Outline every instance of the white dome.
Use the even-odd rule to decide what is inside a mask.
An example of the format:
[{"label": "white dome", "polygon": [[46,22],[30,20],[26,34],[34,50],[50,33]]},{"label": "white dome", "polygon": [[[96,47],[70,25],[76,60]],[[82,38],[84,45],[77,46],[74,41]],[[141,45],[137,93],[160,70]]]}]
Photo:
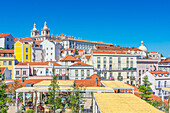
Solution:
[{"label": "white dome", "polygon": [[143,41],[141,41],[141,46],[138,48],[145,52],[147,52],[147,48],[143,45]]}]

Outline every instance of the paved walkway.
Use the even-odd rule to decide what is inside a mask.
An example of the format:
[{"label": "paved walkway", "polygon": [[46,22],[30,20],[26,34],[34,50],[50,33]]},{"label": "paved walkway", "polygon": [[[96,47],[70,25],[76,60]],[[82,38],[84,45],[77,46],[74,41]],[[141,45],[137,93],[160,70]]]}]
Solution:
[{"label": "paved walkway", "polygon": [[9,108],[8,113],[15,113],[16,111],[16,107],[14,106],[9,106]]}]

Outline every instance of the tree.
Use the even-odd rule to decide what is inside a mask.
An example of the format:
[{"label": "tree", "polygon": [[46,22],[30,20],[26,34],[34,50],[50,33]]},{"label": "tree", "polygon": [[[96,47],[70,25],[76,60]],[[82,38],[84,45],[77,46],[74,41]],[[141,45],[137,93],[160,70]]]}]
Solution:
[{"label": "tree", "polygon": [[143,93],[139,95],[143,96],[141,98],[146,101],[146,102],[151,103],[151,100],[148,99],[153,97],[149,95],[151,95],[152,94],[150,86],[152,85],[148,80],[148,76],[146,76],[148,75],[144,76],[143,81],[143,85],[140,85],[138,88],[140,92],[141,92]]},{"label": "tree", "polygon": [[80,105],[84,103],[83,96],[83,94],[79,92],[82,91],[82,87],[78,88],[80,87],[75,87],[74,85],[73,90],[72,92],[71,90],[71,93],[68,97],[70,101],[69,107],[70,106],[72,108],[72,112],[75,113],[79,113],[79,111],[83,109],[83,107],[82,109]]},{"label": "tree", "polygon": [[56,108],[57,109],[61,109],[62,107],[61,98],[59,94],[60,92],[59,88],[58,81],[57,82],[58,75],[55,75],[55,69],[54,68],[52,69],[53,77],[51,81],[51,83],[48,90],[49,90],[48,102],[51,108],[52,111],[53,109],[53,113],[55,113]]},{"label": "tree", "polygon": [[[6,93],[6,84],[4,82],[5,78],[5,74],[2,75],[2,80],[0,82],[0,113],[7,113],[8,107],[6,104],[7,104],[8,99]],[[0,77],[1,79],[1,75]]]},{"label": "tree", "polygon": [[[9,93],[12,95],[12,100],[16,98],[16,89],[23,87],[22,84],[18,83],[20,82],[15,80],[14,83],[15,84],[13,84],[9,87],[8,88]],[[21,94],[19,94],[19,97],[21,97]],[[14,103],[15,103],[15,101],[11,101]]]},{"label": "tree", "polygon": [[76,51],[75,55],[79,55],[78,51],[79,50],[75,49],[75,53]]}]

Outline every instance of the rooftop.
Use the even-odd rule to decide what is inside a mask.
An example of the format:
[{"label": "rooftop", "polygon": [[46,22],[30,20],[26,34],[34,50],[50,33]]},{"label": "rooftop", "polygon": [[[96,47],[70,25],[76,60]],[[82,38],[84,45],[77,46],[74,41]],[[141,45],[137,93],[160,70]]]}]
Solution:
[{"label": "rooftop", "polygon": [[81,61],[77,59],[72,56],[68,55],[65,56],[65,57],[60,60],[61,61]]},{"label": "rooftop", "polygon": [[170,58],[168,58],[163,60],[159,63],[170,63]]},{"label": "rooftop", "polygon": [[11,35],[9,34],[0,34],[0,37],[5,37]]},{"label": "rooftop", "polygon": [[163,112],[157,109],[148,103],[132,94],[122,93],[94,93],[95,100],[97,101],[97,104],[99,108],[102,113],[163,113]]},{"label": "rooftop", "polygon": [[71,65],[72,66],[91,66],[93,65],[86,64],[82,62],[78,62]]},{"label": "rooftop", "polygon": [[13,54],[14,52],[14,50],[4,49],[0,49],[0,53],[9,53]]},{"label": "rooftop", "polygon": [[93,51],[93,53],[98,54],[132,54],[128,52],[107,52],[97,51]]},{"label": "rooftop", "polygon": [[1,79],[1,75],[4,71],[6,67],[0,67],[0,77]]},{"label": "rooftop", "polygon": [[148,71],[152,74],[168,74],[170,72],[166,71]]},{"label": "rooftop", "polygon": [[131,86],[124,83],[120,81],[105,81],[103,80],[101,81],[104,86],[106,87],[110,87],[114,89],[122,89],[120,88],[125,89],[133,89],[135,88]]},{"label": "rooftop", "polygon": [[15,65],[29,65],[27,64],[32,65],[48,65],[48,62],[20,62],[17,64]]}]

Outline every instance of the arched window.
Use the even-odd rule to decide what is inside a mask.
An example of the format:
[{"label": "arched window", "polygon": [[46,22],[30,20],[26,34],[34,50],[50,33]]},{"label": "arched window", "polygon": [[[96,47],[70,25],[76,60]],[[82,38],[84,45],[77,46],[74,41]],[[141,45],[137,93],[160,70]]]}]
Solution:
[{"label": "arched window", "polygon": [[167,83],[167,81],[164,81],[164,87],[166,87]]}]

